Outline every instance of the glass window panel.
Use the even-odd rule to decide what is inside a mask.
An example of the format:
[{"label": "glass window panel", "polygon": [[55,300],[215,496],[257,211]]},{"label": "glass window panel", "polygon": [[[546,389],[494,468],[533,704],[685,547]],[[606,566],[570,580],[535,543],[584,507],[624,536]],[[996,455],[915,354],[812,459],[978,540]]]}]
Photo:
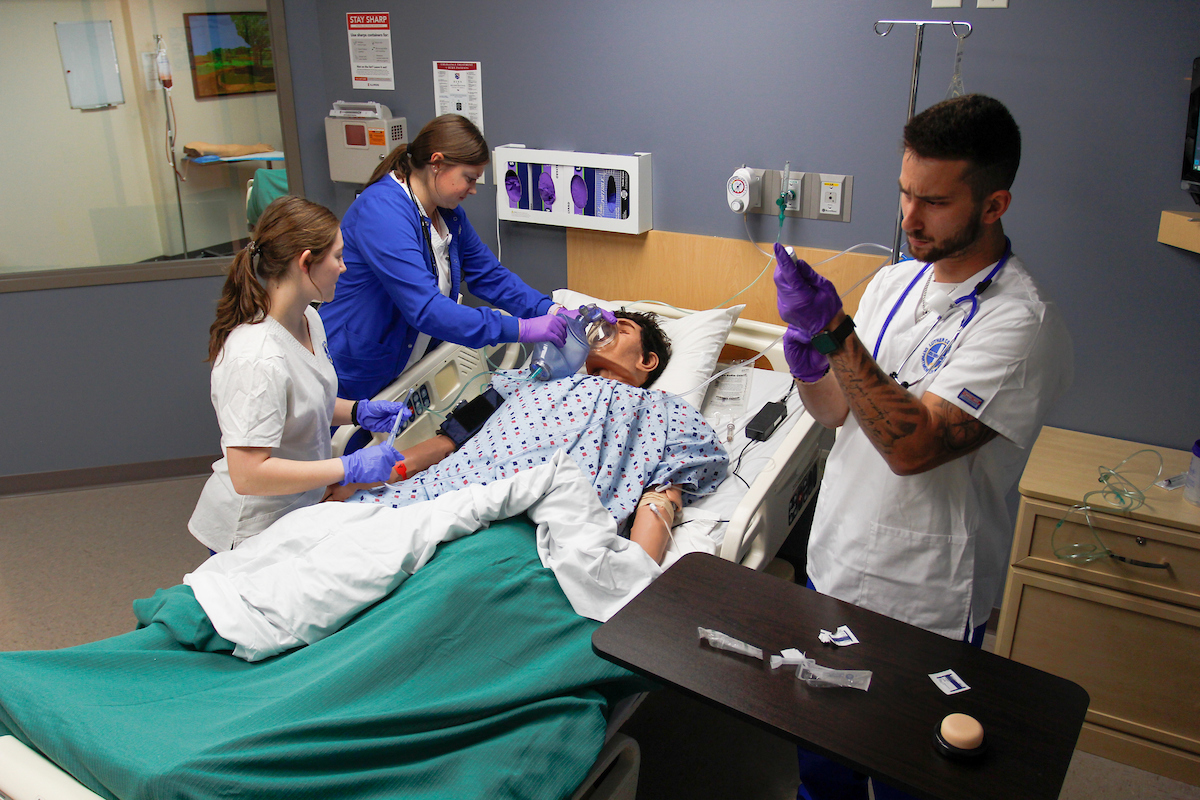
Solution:
[{"label": "glass window panel", "polygon": [[[211,4],[189,0],[4,0],[0,7],[0,106],[6,110],[0,117],[0,170],[5,190],[0,201],[0,274],[35,270],[101,266],[178,259],[187,251],[190,256],[226,257],[247,239],[247,189],[257,169],[285,168],[269,36],[264,35],[266,0],[249,0],[221,5],[256,14],[203,15]],[[72,108],[54,23],[102,22],[111,20],[124,104],[93,110]],[[184,147],[193,143],[213,145],[220,154],[258,147],[272,151],[270,158],[258,152],[238,161],[185,158]],[[169,61],[172,87],[166,92],[158,81],[155,54],[161,40]],[[206,35],[193,38],[193,59],[189,59],[188,19]],[[170,144],[169,115],[175,144]]]}]

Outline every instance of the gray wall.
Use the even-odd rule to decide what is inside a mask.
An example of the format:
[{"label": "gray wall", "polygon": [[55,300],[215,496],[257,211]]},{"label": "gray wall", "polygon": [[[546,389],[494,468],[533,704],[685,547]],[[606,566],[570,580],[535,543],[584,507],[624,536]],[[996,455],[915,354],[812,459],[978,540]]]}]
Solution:
[{"label": "gray wall", "polygon": [[[911,26],[880,39],[871,31],[875,19],[967,19],[976,25],[963,58],[966,89],[993,95],[1007,103],[1024,130],[1025,156],[1005,225],[1019,254],[1062,308],[1076,344],[1077,380],[1049,421],[1063,427],[1184,449],[1200,435],[1200,375],[1192,350],[1200,335],[1200,256],[1155,242],[1160,211],[1192,207],[1177,186],[1191,60],[1200,54],[1200,6],[1193,0],[1102,1],[1085,4],[1014,3],[1008,10],[930,10],[928,0],[878,0],[873,3],[679,0],[580,3],[459,1],[449,10],[387,0],[367,8],[349,0],[285,0],[307,195],[344,213],[353,191],[328,182],[322,119],[334,100],[379,100],[417,128],[433,116],[432,60],[481,60],[488,143],[520,142],[542,148],[654,153],[655,228],[734,238],[744,236],[741,219],[724,207],[724,181],[741,164],[779,169],[788,158],[798,170],[854,174],[853,223],[787,220],[783,240],[834,249],[869,240],[890,245],[895,216],[900,132],[906,107],[913,39]],[[0,393],[11,435],[0,456],[0,475],[201,455],[218,449],[202,351],[219,279],[0,295],[5,345]],[[351,90],[344,14],[364,10],[392,12],[397,92]],[[565,283],[565,236],[555,228],[503,223],[504,262],[544,291]],[[941,99],[949,83],[955,42],[944,27],[927,31],[918,109]],[[495,243],[493,184],[465,206],[481,236]],[[775,238],[772,219],[752,216],[756,238]]]}]

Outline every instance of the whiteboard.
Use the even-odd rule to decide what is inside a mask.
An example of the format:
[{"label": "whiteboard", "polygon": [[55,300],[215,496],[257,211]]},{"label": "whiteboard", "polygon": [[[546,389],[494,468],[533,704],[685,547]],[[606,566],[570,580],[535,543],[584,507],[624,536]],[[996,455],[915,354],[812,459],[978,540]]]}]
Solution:
[{"label": "whiteboard", "polygon": [[55,26],[71,107],[82,109],[96,109],[124,103],[115,43],[111,20],[78,22],[56,22]]}]

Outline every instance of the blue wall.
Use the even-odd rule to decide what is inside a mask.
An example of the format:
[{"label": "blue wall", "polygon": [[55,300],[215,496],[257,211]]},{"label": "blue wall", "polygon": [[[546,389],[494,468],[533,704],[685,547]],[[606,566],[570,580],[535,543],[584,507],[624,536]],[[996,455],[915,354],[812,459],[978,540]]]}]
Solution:
[{"label": "blue wall", "polygon": [[[1062,308],[1076,345],[1076,383],[1051,416],[1054,425],[1182,449],[1200,436],[1200,374],[1194,353],[1200,338],[1200,256],[1156,243],[1159,213],[1195,207],[1177,185],[1191,60],[1200,54],[1200,8],[1194,0],[1101,0],[1086,4],[1014,3],[1008,10],[930,9],[928,0],[808,1],[614,0],[596,3],[463,1],[437,6],[384,0],[367,6],[348,0],[285,0],[306,193],[342,214],[352,198],[352,189],[329,183],[322,120],[335,100],[379,100],[417,129],[433,115],[432,60],[481,60],[486,134],[490,145],[518,142],[541,148],[654,153],[654,216],[658,229],[736,238],[744,235],[741,219],[724,207],[723,182],[741,164],[779,169],[788,158],[797,169],[855,175],[852,223],[787,220],[784,241],[836,249],[867,240],[890,245],[913,44],[911,26],[880,39],[871,29],[875,19],[967,19],[977,27],[965,45],[964,80],[967,90],[991,94],[1008,103],[1024,132],[1025,156],[1005,225],[1018,253]],[[0,475],[194,456],[216,452],[218,435],[207,395],[207,366],[200,363],[219,278],[0,295],[5,346],[0,357],[0,406],[14,436],[0,451]],[[345,12],[392,11],[396,92],[351,90]],[[503,223],[504,262],[546,291],[565,283],[565,235],[555,228]],[[943,26],[926,33],[918,109],[942,99],[950,80],[955,42]],[[494,185],[465,205],[482,237],[495,243]],[[769,216],[751,216],[758,239],[775,237]]]},{"label": "blue wall", "polygon": [[[869,3],[683,0],[583,3],[459,1],[451,13],[425,14],[409,3],[381,2],[369,10],[392,12],[396,92],[352,90],[344,13],[364,10],[353,0],[288,2],[289,28],[317,34],[316,50],[293,55],[306,95],[297,104],[308,193],[344,211],[352,198],[350,190],[319,185],[328,170],[321,121],[335,99],[384,102],[416,130],[433,116],[432,60],[482,61],[485,131],[491,146],[517,141],[532,147],[654,154],[654,220],[658,229],[735,238],[744,236],[743,222],[724,205],[724,181],[741,164],[779,169],[788,158],[798,170],[854,174],[852,223],[788,219],[782,236],[788,242],[839,249],[864,240],[891,245],[897,199],[900,129],[906,116],[914,27],[898,26],[882,39],[872,31],[876,19],[966,19],[976,27],[965,45],[963,74],[966,90],[994,95],[1009,106],[1023,130],[1025,156],[1005,225],[1017,251],[1064,312],[1076,345],[1076,381],[1049,421],[1060,426],[1182,449],[1200,436],[1200,376],[1194,349],[1200,338],[1200,256],[1156,242],[1160,211],[1193,206],[1178,184],[1191,62],[1200,52],[1200,7],[1192,0],[1102,1],[1083,5],[1016,2],[1007,10],[931,9],[928,3],[896,0]],[[503,222],[504,262],[544,289],[565,282],[563,232]],[[946,26],[926,29],[918,110],[943,98],[951,78],[955,43]],[[468,201],[467,211],[481,233],[495,230],[493,185]],[[756,237],[774,238],[773,219],[752,214]]]}]

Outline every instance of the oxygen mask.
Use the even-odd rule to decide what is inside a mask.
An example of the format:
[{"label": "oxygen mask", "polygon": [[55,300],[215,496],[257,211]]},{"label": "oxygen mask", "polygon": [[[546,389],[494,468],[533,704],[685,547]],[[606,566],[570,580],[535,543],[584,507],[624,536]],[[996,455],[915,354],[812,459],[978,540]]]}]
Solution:
[{"label": "oxygen mask", "polygon": [[583,367],[589,353],[594,349],[600,349],[614,342],[617,335],[616,318],[614,314],[593,304],[579,307],[574,317],[566,316],[568,330],[565,344],[561,348],[551,342],[541,342],[535,347],[530,364],[531,378],[535,380],[554,380],[574,374]]}]

